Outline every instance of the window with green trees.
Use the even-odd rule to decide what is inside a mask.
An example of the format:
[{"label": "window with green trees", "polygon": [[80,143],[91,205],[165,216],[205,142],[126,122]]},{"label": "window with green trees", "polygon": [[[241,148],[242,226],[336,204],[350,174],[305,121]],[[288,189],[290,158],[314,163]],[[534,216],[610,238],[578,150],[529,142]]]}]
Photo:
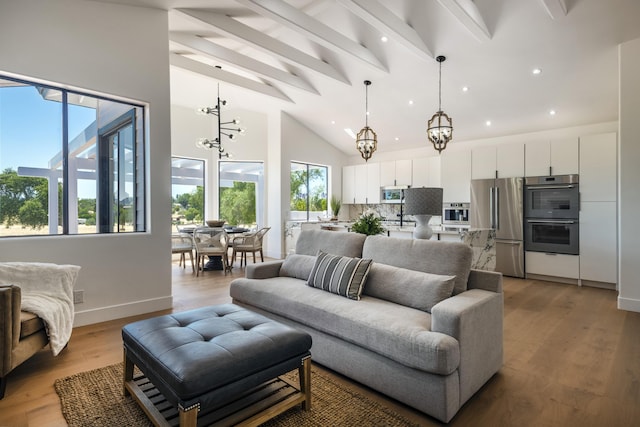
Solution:
[{"label": "window with green trees", "polygon": [[67,234],[136,232],[146,230],[145,165],[144,141],[146,132],[143,105],[114,100],[107,97],[0,75],[0,236],[52,235]]},{"label": "window with green trees", "polygon": [[261,225],[264,207],[264,167],[263,162],[219,161],[219,218],[225,220],[227,224],[251,229]]},{"label": "window with green trees", "polygon": [[204,195],[204,172],[205,164],[204,160],[176,157],[172,157],[172,195],[173,199],[172,214],[172,222],[174,225],[187,224],[204,224],[204,213],[205,200]]},{"label": "window with green trees", "polygon": [[328,189],[328,167],[296,162],[291,162],[290,183],[290,219],[297,220],[308,221],[317,217],[326,217],[328,203],[327,199]]}]

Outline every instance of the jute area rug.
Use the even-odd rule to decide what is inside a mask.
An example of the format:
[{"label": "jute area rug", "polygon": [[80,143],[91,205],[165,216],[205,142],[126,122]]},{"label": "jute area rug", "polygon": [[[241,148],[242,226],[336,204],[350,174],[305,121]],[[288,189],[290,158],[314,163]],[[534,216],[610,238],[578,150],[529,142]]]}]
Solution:
[{"label": "jute area rug", "polygon": [[[130,396],[124,397],[122,391],[122,363],[109,366],[55,380],[54,387],[61,401],[62,413],[70,427],[153,426],[144,413]],[[262,425],[266,427],[287,427],[368,426],[391,427],[418,426],[399,415],[383,405],[363,395],[345,388],[327,375],[312,366],[312,411],[306,412],[297,406]],[[291,379],[297,378],[297,373],[289,373]]]}]

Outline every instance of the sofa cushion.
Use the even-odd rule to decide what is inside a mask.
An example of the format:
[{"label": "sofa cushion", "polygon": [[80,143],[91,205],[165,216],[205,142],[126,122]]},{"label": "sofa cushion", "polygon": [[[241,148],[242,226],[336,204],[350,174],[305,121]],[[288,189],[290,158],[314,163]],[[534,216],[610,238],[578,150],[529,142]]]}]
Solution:
[{"label": "sofa cushion", "polygon": [[32,313],[24,311],[20,311],[20,333],[19,338],[22,339],[27,337],[45,328],[45,326],[41,318]]},{"label": "sofa cushion", "polygon": [[342,233],[333,231],[321,230],[303,230],[300,234],[296,243],[296,254],[310,255],[314,256],[321,250],[326,253],[344,256],[363,258],[362,253],[363,245],[367,236],[359,233]]},{"label": "sofa cushion", "polygon": [[297,278],[307,281],[314,266],[316,260],[316,256],[297,254],[289,254],[283,262],[279,272],[279,276]]},{"label": "sofa cushion", "polygon": [[404,239],[381,236],[368,236],[363,246],[363,258],[370,258],[375,262],[413,270],[442,275],[456,276],[454,286],[453,295],[463,292],[467,289],[467,284],[470,271],[473,253],[470,247],[462,243],[413,239]]},{"label": "sofa cushion", "polygon": [[460,352],[458,340],[445,334],[431,331],[431,315],[426,312],[369,296],[363,295],[359,302],[307,286],[303,280],[286,277],[277,277],[268,279],[255,279],[237,278],[230,284],[230,295],[235,302],[252,306],[291,320],[367,349],[409,367],[436,374],[447,375],[455,371],[460,363]]},{"label": "sofa cushion", "polygon": [[371,260],[367,259],[355,258],[330,254],[319,251],[313,268],[306,283],[310,286],[355,300],[359,300],[365,282],[371,265]]},{"label": "sofa cushion", "polygon": [[455,276],[431,274],[387,265],[378,263],[374,263],[371,267],[365,288],[363,293],[371,296],[429,312],[433,306],[452,295]]}]

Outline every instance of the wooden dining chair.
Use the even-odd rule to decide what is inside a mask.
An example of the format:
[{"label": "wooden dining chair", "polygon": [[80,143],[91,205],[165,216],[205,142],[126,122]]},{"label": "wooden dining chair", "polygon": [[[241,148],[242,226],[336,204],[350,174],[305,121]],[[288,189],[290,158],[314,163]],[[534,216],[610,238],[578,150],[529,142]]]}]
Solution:
[{"label": "wooden dining chair", "polygon": [[242,268],[243,260],[246,267],[247,261],[247,253],[251,252],[253,255],[253,262],[256,263],[256,252],[260,253],[261,262],[264,262],[263,251],[263,236],[269,231],[271,227],[264,227],[256,232],[233,238],[232,245],[232,263],[234,262],[238,253],[241,255],[240,265]]},{"label": "wooden dining chair", "polygon": [[204,271],[205,259],[211,256],[217,256],[221,257],[224,274],[226,275],[228,270],[230,270],[230,266],[228,257],[229,239],[228,235],[223,228],[197,227],[193,233],[193,243],[196,253],[196,275],[198,275],[201,267]]},{"label": "wooden dining chair", "polygon": [[183,268],[186,268],[186,254],[189,254],[193,273],[195,270],[193,252],[193,240],[191,235],[187,233],[173,233],[172,236],[172,254],[180,254],[180,258],[179,265],[183,266]]}]

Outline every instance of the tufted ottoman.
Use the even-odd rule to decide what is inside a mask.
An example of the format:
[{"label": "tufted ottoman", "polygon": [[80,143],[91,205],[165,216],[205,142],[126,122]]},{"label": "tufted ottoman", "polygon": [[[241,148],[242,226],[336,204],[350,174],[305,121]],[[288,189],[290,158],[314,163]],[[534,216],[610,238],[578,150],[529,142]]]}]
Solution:
[{"label": "tufted ottoman", "polygon": [[[225,304],[152,318],[128,324],[122,330],[124,349],[124,393],[132,395],[156,425],[169,425],[166,420],[172,417],[179,417],[180,426],[194,426],[205,423],[209,425],[222,419],[229,424],[257,425],[298,404],[306,410],[310,410],[310,356],[311,338],[307,333],[294,329],[232,304]],[[295,369],[299,370],[299,388],[277,377]],[[163,398],[172,415],[165,414],[162,405],[157,405]],[[134,365],[139,368],[144,377],[134,378]]]}]

